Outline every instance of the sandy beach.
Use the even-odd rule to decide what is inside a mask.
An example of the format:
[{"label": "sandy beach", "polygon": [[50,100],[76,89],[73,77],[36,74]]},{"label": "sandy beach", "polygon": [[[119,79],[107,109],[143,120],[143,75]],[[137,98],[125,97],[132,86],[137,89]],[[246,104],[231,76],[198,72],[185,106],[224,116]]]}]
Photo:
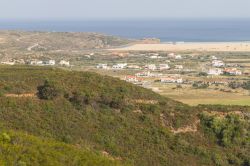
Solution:
[{"label": "sandy beach", "polygon": [[113,51],[203,51],[210,52],[214,51],[223,52],[250,52],[250,42],[217,42],[205,43],[200,42],[202,43],[180,43],[174,44],[170,43],[154,44],[136,44],[128,46],[122,48],[110,49]]}]

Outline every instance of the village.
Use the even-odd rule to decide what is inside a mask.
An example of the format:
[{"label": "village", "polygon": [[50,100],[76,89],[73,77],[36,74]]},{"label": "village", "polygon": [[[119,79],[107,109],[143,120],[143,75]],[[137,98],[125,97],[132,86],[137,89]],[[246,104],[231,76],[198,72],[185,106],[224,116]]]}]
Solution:
[{"label": "village", "polygon": [[244,53],[210,52],[177,52],[155,51],[117,51],[102,50],[92,51],[78,52],[74,52],[70,57],[66,54],[59,55],[58,53],[48,55],[44,54],[44,56],[36,58],[36,56],[8,59],[2,59],[0,64],[7,65],[21,65],[44,66],[59,67],[67,70],[88,71],[119,78],[120,79],[139,86],[152,90],[157,93],[191,105],[195,105],[204,103],[221,103],[224,98],[225,100],[225,104],[229,104],[233,101],[237,104],[243,104],[247,103],[250,96],[250,91],[243,89],[241,85],[249,81],[250,71],[250,63],[248,54]]},{"label": "village", "polygon": [[[130,51],[132,52],[114,52],[110,53],[114,58],[111,59],[105,58],[99,63],[89,65],[88,70],[115,77],[139,86],[155,91],[155,92],[182,102],[193,105],[210,103],[241,104],[246,104],[250,98],[250,91],[241,87],[242,84],[250,83],[250,63],[246,54],[242,53],[232,54],[225,52],[221,53],[215,52],[196,53],[196,52],[141,52]],[[237,86],[231,86],[235,84]]]},{"label": "village", "polygon": [[[219,78],[225,76],[236,76],[249,75],[243,72],[243,68],[236,64],[232,65],[233,64],[226,64],[223,60],[219,60],[216,56],[211,56],[209,62],[205,64],[205,68],[202,68],[200,71],[189,68],[184,67],[184,65],[174,63],[177,61],[179,62],[187,60],[187,56],[183,58],[181,54],[170,53],[165,57],[160,56],[156,53],[150,53],[147,59],[160,59],[160,62],[164,62],[166,63],[153,64],[153,63],[142,65],[141,63],[135,64],[121,63],[117,63],[110,65],[102,63],[96,65],[96,69],[105,70],[117,71],[121,70],[128,71],[137,71],[132,75],[127,75],[122,78],[128,82],[135,84],[141,85],[148,84],[149,80],[163,83],[186,84],[192,84],[196,81],[192,81],[192,79],[188,79],[188,77],[185,72],[191,73],[196,71],[198,77],[202,76],[206,76],[206,78],[213,78],[212,81],[215,78]],[[214,84],[215,83],[228,83],[228,81],[214,81],[210,82],[204,81],[204,83]],[[199,82],[205,79],[202,78]],[[222,79],[217,79],[220,80]]]},{"label": "village", "polygon": [[70,67],[71,66],[69,61],[64,60],[60,60],[57,64],[56,62],[57,61],[52,59],[48,60],[43,60],[33,59],[29,60],[31,59],[26,60],[22,59],[8,59],[10,60],[2,61],[1,60],[1,64],[6,65],[26,65],[43,66],[54,66],[58,64],[58,65],[66,67]]}]

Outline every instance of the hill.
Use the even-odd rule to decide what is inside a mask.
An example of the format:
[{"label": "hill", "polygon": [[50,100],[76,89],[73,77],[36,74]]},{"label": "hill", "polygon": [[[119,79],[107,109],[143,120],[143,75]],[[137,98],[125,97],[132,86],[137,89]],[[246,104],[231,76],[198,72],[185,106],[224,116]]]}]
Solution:
[{"label": "hill", "polygon": [[13,31],[0,31],[0,41],[2,48],[7,49],[22,51],[40,51],[65,50],[63,51],[70,50],[74,50],[95,49],[101,49],[106,48],[123,45],[130,43],[132,40],[102,34],[94,33],[69,32],[35,32]]},{"label": "hill", "polygon": [[103,155],[100,153],[77,147],[78,146],[69,145],[54,140],[41,138],[30,135],[25,133],[9,131],[1,132],[0,137],[0,150],[1,148],[0,157],[0,165],[15,165],[19,166],[34,165],[38,165],[51,166],[60,165],[83,166],[97,166],[101,165],[112,166],[110,165],[116,166],[121,165],[120,162],[108,157]]},{"label": "hill", "polygon": [[[229,106],[205,106],[191,107],[161,96],[151,91],[108,76],[101,76],[96,73],[68,71],[51,68],[20,66],[1,66],[0,71],[1,108],[0,113],[0,120],[3,130],[25,133],[32,135],[38,140],[45,140],[44,145],[51,139],[63,146],[71,147],[78,153],[86,148],[93,152],[99,151],[115,161],[131,165],[141,165],[145,166],[158,165],[234,165],[244,166],[250,164],[250,148],[249,107]],[[55,152],[53,148],[48,150],[44,155]],[[28,151],[27,153],[37,160],[37,156]],[[20,139],[26,139],[25,135],[19,134]],[[66,150],[64,154],[71,153]]]}]

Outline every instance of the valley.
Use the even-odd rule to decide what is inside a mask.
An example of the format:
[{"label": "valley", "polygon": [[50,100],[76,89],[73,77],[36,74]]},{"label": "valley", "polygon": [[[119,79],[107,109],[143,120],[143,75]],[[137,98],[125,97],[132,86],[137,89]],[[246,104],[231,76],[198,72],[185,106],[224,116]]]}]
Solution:
[{"label": "valley", "polygon": [[250,93],[249,88],[250,52],[198,51],[115,51],[111,50],[137,43],[160,42],[155,39],[132,40],[92,33],[59,33],[3,31],[0,36],[5,41],[0,44],[0,136],[0,164],[7,165],[41,165],[48,166],[60,165],[85,166],[114,165],[135,166],[139,165],[148,166],[174,165],[183,166],[217,165],[230,166],[248,166],[250,162],[250,124]]},{"label": "valley", "polygon": [[[6,42],[0,45],[0,59],[2,64],[9,65],[53,66],[69,70],[84,71],[92,71],[101,74],[116,77],[152,90],[158,93],[190,105],[207,104],[216,104],[249,105],[249,88],[242,88],[241,84],[249,83],[250,64],[249,66],[250,53],[243,50],[230,51],[208,50],[184,50],[188,44],[182,43],[172,46],[176,47],[181,46],[179,50],[140,50],[123,50],[124,45],[133,45],[133,43],[144,43],[145,48],[153,42],[155,46],[159,41],[155,39],[132,40],[92,33],[63,33],[33,32],[1,31],[0,38]],[[205,43],[201,46],[206,47]],[[227,43],[233,45],[234,43]]]}]

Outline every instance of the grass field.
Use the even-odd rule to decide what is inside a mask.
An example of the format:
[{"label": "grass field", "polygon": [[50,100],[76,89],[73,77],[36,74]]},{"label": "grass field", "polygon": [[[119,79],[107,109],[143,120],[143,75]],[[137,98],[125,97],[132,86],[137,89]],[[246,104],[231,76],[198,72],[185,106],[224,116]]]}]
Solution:
[{"label": "grass field", "polygon": [[193,106],[201,104],[211,104],[232,105],[239,105],[246,106],[246,105],[250,106],[250,96],[247,91],[240,90],[232,92],[224,92],[210,88],[206,89],[194,89],[190,87],[187,87],[183,86],[183,88],[177,89],[173,89],[177,86],[175,85],[169,85],[155,84],[154,86],[159,88],[159,93],[165,96],[176,100]]}]

